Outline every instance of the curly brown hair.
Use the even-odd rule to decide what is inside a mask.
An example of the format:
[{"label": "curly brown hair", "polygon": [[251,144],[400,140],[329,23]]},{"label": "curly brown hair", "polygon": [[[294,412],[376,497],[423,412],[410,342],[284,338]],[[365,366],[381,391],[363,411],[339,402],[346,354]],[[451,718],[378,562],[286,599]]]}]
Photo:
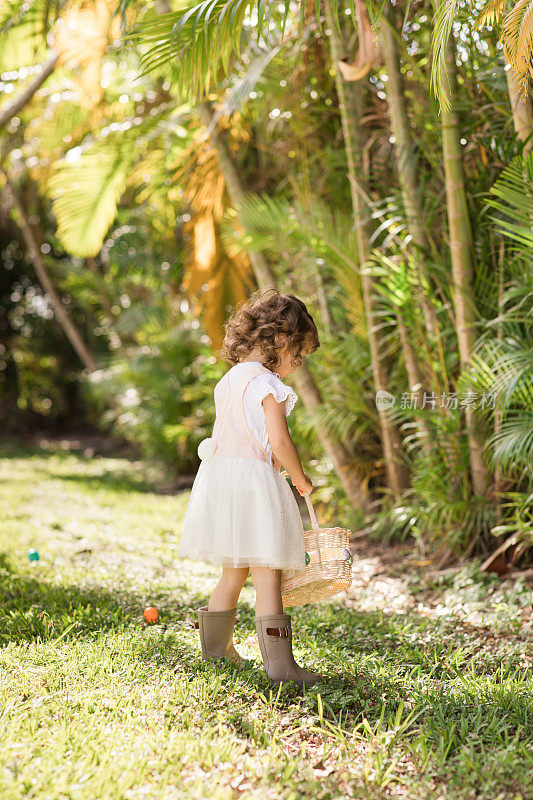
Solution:
[{"label": "curly brown hair", "polygon": [[256,292],[242,305],[233,314],[225,325],[225,336],[221,351],[221,357],[233,364],[237,364],[259,346],[266,367],[272,370],[278,363],[278,350],[286,343],[291,357],[291,366],[300,366],[302,362],[302,353],[304,348],[313,353],[320,345],[317,328],[304,303],[293,294],[281,294],[277,289],[272,288]]}]

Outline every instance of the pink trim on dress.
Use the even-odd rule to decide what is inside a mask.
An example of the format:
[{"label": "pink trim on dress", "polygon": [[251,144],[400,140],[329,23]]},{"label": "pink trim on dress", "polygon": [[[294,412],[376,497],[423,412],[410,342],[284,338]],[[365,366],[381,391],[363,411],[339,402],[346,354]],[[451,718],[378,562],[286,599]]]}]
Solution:
[{"label": "pink trim on dress", "polygon": [[255,377],[264,372],[270,372],[267,367],[260,364],[251,362],[249,368],[233,387],[229,387],[228,372],[216,385],[214,395],[216,416],[213,431],[213,437],[217,443],[216,452],[222,455],[253,458],[272,465],[272,455],[255,439],[248,426],[244,410],[244,392],[249,382]]}]

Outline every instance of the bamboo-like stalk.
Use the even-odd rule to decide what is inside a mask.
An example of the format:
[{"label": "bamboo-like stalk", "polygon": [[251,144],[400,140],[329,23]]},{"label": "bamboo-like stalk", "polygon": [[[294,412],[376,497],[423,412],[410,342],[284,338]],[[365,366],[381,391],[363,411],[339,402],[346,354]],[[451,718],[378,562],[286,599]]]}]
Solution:
[{"label": "bamboo-like stalk", "polygon": [[[344,445],[333,436],[331,431],[318,421],[316,412],[323,402],[320,392],[311,373],[303,363],[294,374],[294,382],[306,409],[314,415],[317,435],[327,455],[330,459],[349,500],[357,508],[363,510],[368,508],[369,498],[356,473],[351,457]],[[211,124],[213,115],[211,104],[204,101],[195,107],[198,116],[207,129],[211,145],[215,151],[231,202],[238,215],[245,192],[225,141],[218,129]],[[248,253],[257,284],[260,288],[265,289],[276,284],[276,276],[263,253],[251,251]]]},{"label": "bamboo-like stalk", "polygon": [[89,348],[77,327],[71,319],[50,277],[23,204],[8,175],[4,173],[6,180],[6,193],[13,208],[17,210],[19,218],[18,222],[37,276],[42,287],[52,304],[56,318],[60,324],[72,346],[86,369],[92,372],[97,369],[97,364]]},{"label": "bamboo-like stalk", "polygon": [[[470,222],[467,204],[460,138],[459,120],[455,107],[454,99],[457,95],[457,87],[455,53],[455,44],[452,35],[447,45],[446,60],[451,102],[447,109],[442,108],[442,140],[453,284],[453,299],[456,317],[456,329],[460,358],[461,370],[468,365],[473,349],[475,338],[475,313],[473,291],[474,262]],[[468,405],[465,409],[465,416],[469,448],[471,477],[473,490],[476,495],[481,495],[486,490],[487,472],[482,456],[482,443],[475,429],[475,417],[472,409]]]},{"label": "bamboo-like stalk", "polygon": [[[397,325],[401,340],[404,359],[410,388],[417,401],[416,408],[422,409],[423,393],[423,378],[419,369],[418,362],[413,347],[411,343],[408,329],[401,318],[400,313],[396,313],[396,319]],[[417,415],[416,420],[416,425],[420,434],[423,449],[429,454],[434,437],[431,430],[424,416]],[[413,389],[416,385],[417,389]]]},{"label": "bamboo-like stalk", "polygon": [[425,267],[424,256],[428,249],[428,239],[424,221],[425,217],[421,203],[419,187],[417,181],[417,169],[414,143],[408,117],[400,70],[399,54],[396,39],[388,19],[384,18],[381,24],[381,37],[382,51],[388,78],[387,85],[387,99],[390,116],[391,128],[395,141],[396,168],[409,230],[414,245],[413,254],[419,279],[417,297],[421,304],[427,331],[433,337],[438,335],[439,327],[436,313],[421,285],[423,280],[430,287],[431,283]]},{"label": "bamboo-like stalk", "polygon": [[[388,373],[382,356],[383,348],[381,344],[379,328],[379,319],[376,313],[376,303],[372,278],[364,269],[369,253],[369,242],[366,218],[366,207],[358,187],[359,183],[364,187],[364,177],[362,165],[362,146],[360,126],[359,122],[362,108],[361,82],[347,82],[338,68],[338,63],[344,56],[344,44],[336,26],[333,4],[333,0],[326,0],[324,4],[331,55],[335,70],[335,80],[347,159],[354,223],[356,231],[361,275],[361,282],[371,358],[374,382],[376,392],[388,391]],[[378,407],[378,412],[388,483],[393,492],[398,494],[408,486],[408,474],[401,457],[401,437],[398,429],[385,409]]]},{"label": "bamboo-like stalk", "polygon": [[525,99],[521,96],[517,89],[510,65],[507,62],[505,71],[515,131],[521,141],[525,142],[524,149],[524,154],[530,152],[533,147],[533,100],[530,94]]},{"label": "bamboo-like stalk", "polygon": [[[427,332],[434,337],[442,371],[442,378],[446,382],[446,366],[440,336],[440,327],[435,309],[426,295],[422,282],[430,288],[431,284],[425,265],[425,254],[431,250],[431,241],[424,222],[425,216],[417,183],[417,175],[415,149],[408,117],[400,69],[400,58],[397,40],[390,19],[383,18],[381,26],[382,51],[388,77],[387,94],[392,132],[395,138],[396,168],[409,230],[414,245],[413,256],[419,280],[416,292],[416,299],[422,309]],[[409,330],[398,324],[403,354],[411,387],[416,384],[424,384],[424,379],[415,357]],[[435,443],[434,431],[425,419],[417,417],[416,423],[427,451],[431,442]],[[448,468],[452,474],[457,470],[457,458],[451,442],[443,441],[441,445]],[[437,412],[447,417],[448,411],[439,407]],[[420,402],[423,393],[421,388],[417,397]],[[430,364],[431,354],[428,347],[428,364]],[[434,391],[439,390],[434,379]]]}]

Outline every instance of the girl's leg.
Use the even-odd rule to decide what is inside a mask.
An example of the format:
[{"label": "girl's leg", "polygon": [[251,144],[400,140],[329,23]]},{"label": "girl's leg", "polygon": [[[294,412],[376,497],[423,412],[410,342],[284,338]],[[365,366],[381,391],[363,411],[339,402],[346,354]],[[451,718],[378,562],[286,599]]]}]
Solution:
[{"label": "girl's leg", "polygon": [[281,570],[274,570],[267,567],[251,567],[252,577],[256,591],[255,624],[263,662],[268,678],[276,684],[287,681],[292,681],[312,686],[321,679],[320,675],[304,669],[295,661],[292,651],[292,624],[290,615],[283,613],[281,589]]},{"label": "girl's leg", "polygon": [[251,567],[252,578],[256,592],[255,616],[258,617],[270,614],[283,614],[283,609],[281,591],[281,570],[272,569],[264,566]]},{"label": "girl's leg", "polygon": [[224,567],[219,581],[212,593],[209,602],[208,611],[224,611],[232,609],[236,607],[240,594],[249,573],[249,567],[237,568]]}]

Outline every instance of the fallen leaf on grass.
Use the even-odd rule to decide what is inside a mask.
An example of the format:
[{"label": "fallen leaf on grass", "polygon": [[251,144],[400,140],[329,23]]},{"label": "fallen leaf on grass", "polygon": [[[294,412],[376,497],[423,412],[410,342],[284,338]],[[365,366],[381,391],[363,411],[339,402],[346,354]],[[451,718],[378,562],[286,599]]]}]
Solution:
[{"label": "fallen leaf on grass", "polygon": [[316,777],[326,777],[335,771],[335,767],[331,766],[327,767],[324,763],[322,759],[315,763],[312,767]]}]

